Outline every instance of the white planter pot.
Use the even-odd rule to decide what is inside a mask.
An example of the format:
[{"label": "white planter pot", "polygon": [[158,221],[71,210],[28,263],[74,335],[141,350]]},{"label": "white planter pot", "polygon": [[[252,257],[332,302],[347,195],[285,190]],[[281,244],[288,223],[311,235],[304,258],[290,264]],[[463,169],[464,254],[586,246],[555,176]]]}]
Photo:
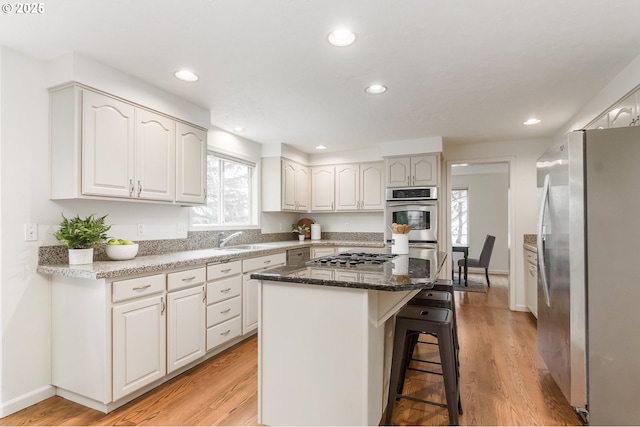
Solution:
[{"label": "white planter pot", "polygon": [[305,236],[304,234],[300,234],[299,236],[298,234],[299,241],[303,241],[305,240]]},{"label": "white planter pot", "polygon": [[69,265],[73,265],[90,264],[93,262],[93,257],[94,251],[93,247],[88,249],[69,249],[68,251],[69,261]]}]

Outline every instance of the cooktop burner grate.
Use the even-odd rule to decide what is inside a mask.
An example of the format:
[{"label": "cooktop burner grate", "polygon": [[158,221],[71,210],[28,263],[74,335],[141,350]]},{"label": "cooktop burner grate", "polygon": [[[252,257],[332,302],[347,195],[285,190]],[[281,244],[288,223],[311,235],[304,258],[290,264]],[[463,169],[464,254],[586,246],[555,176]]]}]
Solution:
[{"label": "cooktop burner grate", "polygon": [[308,261],[306,265],[333,267],[341,267],[376,266],[381,266],[385,263],[393,259],[396,255],[394,254],[380,254],[374,253],[352,252],[354,253],[347,252],[323,257]]}]

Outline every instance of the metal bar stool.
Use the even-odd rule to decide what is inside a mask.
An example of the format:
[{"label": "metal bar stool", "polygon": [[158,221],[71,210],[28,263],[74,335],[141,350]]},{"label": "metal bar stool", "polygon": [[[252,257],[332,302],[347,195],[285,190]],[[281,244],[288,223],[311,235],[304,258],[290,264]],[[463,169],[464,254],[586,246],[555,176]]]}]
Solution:
[{"label": "metal bar stool", "polygon": [[[453,336],[453,313],[449,309],[415,306],[406,306],[396,315],[396,321],[388,401],[386,411],[385,424],[390,424],[395,400],[402,398],[437,405],[448,409],[450,425],[458,425],[458,414],[462,414],[462,411]],[[412,336],[427,332],[437,337],[438,341],[446,399],[446,404],[433,402],[402,394],[398,391],[401,379],[405,376],[406,360],[412,356],[408,352],[408,341]]]}]

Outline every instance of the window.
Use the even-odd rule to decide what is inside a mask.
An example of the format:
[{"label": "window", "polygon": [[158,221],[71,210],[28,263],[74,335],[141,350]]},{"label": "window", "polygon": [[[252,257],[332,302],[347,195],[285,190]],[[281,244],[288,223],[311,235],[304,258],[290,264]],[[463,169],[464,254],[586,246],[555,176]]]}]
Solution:
[{"label": "window", "polygon": [[453,189],[451,193],[451,228],[452,244],[468,244],[468,189]]},{"label": "window", "polygon": [[242,226],[257,225],[257,216],[254,190],[256,185],[254,180],[255,164],[209,152],[207,156],[207,205],[192,208],[192,224],[197,227],[202,226]]}]

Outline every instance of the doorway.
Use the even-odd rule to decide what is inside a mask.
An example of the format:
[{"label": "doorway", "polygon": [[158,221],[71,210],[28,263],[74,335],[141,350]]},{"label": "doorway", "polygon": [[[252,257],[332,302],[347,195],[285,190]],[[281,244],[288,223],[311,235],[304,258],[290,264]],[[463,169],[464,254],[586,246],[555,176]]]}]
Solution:
[{"label": "doorway", "polygon": [[445,237],[447,242],[447,250],[451,260],[450,266],[455,267],[449,270],[457,275],[457,260],[461,255],[451,251],[451,245],[468,244],[470,258],[477,258],[480,254],[486,234],[494,235],[496,239],[489,267],[490,274],[505,275],[509,283],[509,293],[508,304],[511,308],[513,276],[510,266],[515,265],[510,243],[513,234],[511,217],[510,190],[513,186],[510,172],[512,159],[485,159],[481,160],[449,161],[447,170],[446,213]]}]

